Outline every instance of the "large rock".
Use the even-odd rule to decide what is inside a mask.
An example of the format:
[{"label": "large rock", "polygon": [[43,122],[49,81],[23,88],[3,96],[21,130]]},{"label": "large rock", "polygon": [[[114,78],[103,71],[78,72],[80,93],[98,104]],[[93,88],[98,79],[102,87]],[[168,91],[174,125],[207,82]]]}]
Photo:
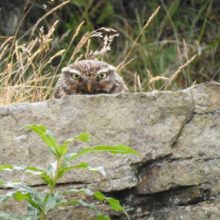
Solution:
[{"label": "large rock", "polygon": [[[85,131],[91,133],[93,137],[91,144],[126,144],[140,152],[140,156],[122,155],[113,156],[107,153],[91,154],[83,157],[80,161],[86,161],[92,166],[103,166],[106,172],[106,176],[96,173],[84,172],[73,172],[62,179],[60,183],[67,183],[73,187],[86,186],[94,190],[105,192],[121,200],[126,207],[132,219],[136,220],[183,219],[195,220],[211,219],[216,220],[220,219],[220,103],[220,84],[201,84],[182,91],[172,92],[155,92],[147,93],[87,96],[70,96],[60,100],[50,100],[39,103],[26,103],[1,107],[0,112],[0,165],[6,163],[31,165],[45,167],[53,160],[47,148],[36,135],[24,129],[25,125],[35,123],[43,123],[57,136],[60,142],[66,139]],[[71,208],[64,212],[58,211],[50,216],[51,219],[76,219],[78,215],[82,219],[95,219],[92,214]],[[0,179],[16,179],[21,178],[34,186],[38,186],[43,183],[39,179],[20,174],[0,173]],[[84,147],[80,144],[70,146],[72,152]],[[113,219],[124,218],[116,215]]]}]

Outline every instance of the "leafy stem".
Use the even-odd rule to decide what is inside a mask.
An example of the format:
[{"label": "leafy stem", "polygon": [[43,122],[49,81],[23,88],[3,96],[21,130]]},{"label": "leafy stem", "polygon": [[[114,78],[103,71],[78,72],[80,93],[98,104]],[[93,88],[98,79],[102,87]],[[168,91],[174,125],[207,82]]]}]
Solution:
[{"label": "leafy stem", "polygon": [[52,179],[52,183],[50,187],[50,194],[54,193],[55,192],[55,188],[58,180],[59,178],[60,171],[62,166],[62,159],[64,159],[60,156],[57,156],[56,161],[56,165],[54,177]]},{"label": "leafy stem", "polygon": [[[68,153],[68,148],[69,144],[76,141],[80,141],[85,143],[90,141],[90,134],[86,133],[82,133],[74,138],[71,138],[65,141],[60,145],[54,136],[44,125],[39,124],[35,124],[26,126],[29,130],[34,131],[48,147],[51,153],[53,154],[55,161],[50,164],[47,169],[29,166],[0,165],[0,171],[17,171],[15,172],[23,171],[27,173],[31,173],[33,175],[39,175],[44,183],[48,186],[48,192],[38,192],[32,187],[27,186],[24,182],[12,182],[14,181],[5,182],[0,180],[0,185],[16,190],[12,192],[0,197],[0,203],[12,197],[18,201],[24,200],[28,202],[29,206],[28,216],[20,219],[46,220],[47,213],[62,205],[77,205],[86,207],[96,212],[98,220],[110,220],[109,215],[103,215],[98,209],[95,204],[89,203],[80,199],[71,200],[69,201],[65,199],[65,195],[57,190],[56,186],[60,178],[69,171],[77,169],[87,169],[91,171],[98,171],[105,175],[106,175],[103,167],[91,167],[88,163],[84,162],[77,164],[70,164],[83,155],[90,153],[104,152],[108,152],[112,154],[138,154],[135,150],[125,145],[118,145],[114,146],[102,145],[92,146],[83,148],[77,152],[72,153]],[[113,211],[126,213],[125,214],[129,220],[129,217],[119,201],[111,197],[107,197],[99,191],[94,193],[85,188],[78,191],[74,189],[68,193],[75,192],[85,192],[90,196],[92,196],[101,202],[105,202],[110,206]],[[9,215],[6,213],[0,213],[0,217]],[[15,219],[11,214],[10,219]]]}]

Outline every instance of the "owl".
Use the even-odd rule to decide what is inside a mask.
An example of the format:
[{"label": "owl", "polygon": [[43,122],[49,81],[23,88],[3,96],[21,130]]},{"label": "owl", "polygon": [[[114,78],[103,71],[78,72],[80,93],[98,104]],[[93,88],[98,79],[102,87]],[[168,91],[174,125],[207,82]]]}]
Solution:
[{"label": "owl", "polygon": [[69,65],[69,66],[63,68],[59,79],[55,87],[54,94],[54,98],[60,98],[66,95],[79,94],[101,94],[103,93],[108,94],[124,92],[129,91],[124,81],[119,75],[116,70],[113,66],[102,61],[94,60],[81,60]]}]

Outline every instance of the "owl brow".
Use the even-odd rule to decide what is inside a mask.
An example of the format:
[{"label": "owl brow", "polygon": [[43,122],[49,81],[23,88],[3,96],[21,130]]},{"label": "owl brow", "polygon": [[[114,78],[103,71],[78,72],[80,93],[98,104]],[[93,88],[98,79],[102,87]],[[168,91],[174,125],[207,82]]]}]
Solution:
[{"label": "owl brow", "polygon": [[99,69],[101,70],[97,71],[97,74],[109,72],[110,71],[115,69],[112,67],[106,67],[108,68]]},{"label": "owl brow", "polygon": [[70,67],[65,67],[60,71],[65,72],[67,72],[79,74],[80,75],[81,74],[79,70],[68,68]]}]

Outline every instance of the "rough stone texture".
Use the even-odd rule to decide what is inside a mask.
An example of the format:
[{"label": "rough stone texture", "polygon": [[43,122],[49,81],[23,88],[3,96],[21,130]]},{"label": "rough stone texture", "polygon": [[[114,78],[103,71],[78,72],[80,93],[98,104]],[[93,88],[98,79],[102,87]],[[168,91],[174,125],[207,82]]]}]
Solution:
[{"label": "rough stone texture", "polygon": [[[80,159],[89,162],[91,166],[103,166],[106,172],[106,177],[99,174],[82,171],[74,172],[62,179],[60,183],[66,183],[72,187],[86,186],[94,190],[98,189],[121,200],[129,212],[131,219],[136,220],[186,220],[204,220],[208,219],[215,220],[220,219],[220,84],[214,83],[208,83],[195,86],[182,91],[172,92],[158,92],[131,94],[85,96],[70,96],[60,100],[51,100],[44,102],[31,104],[27,103],[12,105],[0,108],[0,164],[11,163],[45,167],[53,160],[45,146],[36,135],[23,129],[25,125],[33,123],[43,123],[58,137],[60,141],[86,131],[94,135],[91,144],[127,144],[140,152],[140,156],[127,156],[121,155],[113,156],[107,153],[91,154]],[[66,211],[58,211],[48,219],[94,219],[94,215],[71,208]],[[34,186],[38,186],[42,184],[39,179],[21,174],[0,173],[0,179],[21,178]],[[72,152],[84,147],[80,144],[70,146]],[[125,219],[125,216],[115,216],[111,219]]]}]

